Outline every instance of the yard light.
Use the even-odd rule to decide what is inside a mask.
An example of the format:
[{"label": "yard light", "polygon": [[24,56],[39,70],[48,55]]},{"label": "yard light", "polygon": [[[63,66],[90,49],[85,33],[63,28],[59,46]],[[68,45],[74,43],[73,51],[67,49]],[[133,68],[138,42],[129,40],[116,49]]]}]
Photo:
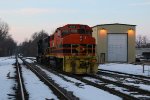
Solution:
[{"label": "yard light", "polygon": [[106,35],[107,31],[105,28],[101,28],[103,29],[100,29],[100,35]]},{"label": "yard light", "polygon": [[133,29],[129,29],[128,32],[129,35],[133,35],[134,34],[134,30]]}]

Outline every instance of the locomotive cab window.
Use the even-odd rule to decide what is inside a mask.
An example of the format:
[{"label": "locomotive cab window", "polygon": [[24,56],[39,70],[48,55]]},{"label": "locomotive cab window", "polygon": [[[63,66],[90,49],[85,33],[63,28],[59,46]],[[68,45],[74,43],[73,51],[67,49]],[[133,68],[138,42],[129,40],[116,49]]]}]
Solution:
[{"label": "locomotive cab window", "polygon": [[69,25],[71,26],[68,26],[68,28],[75,28],[77,27],[73,25]]},{"label": "locomotive cab window", "polygon": [[85,34],[85,30],[83,29],[78,29],[78,33],[81,34]]},{"label": "locomotive cab window", "polygon": [[63,30],[62,32],[62,36],[69,34],[69,31],[67,30]]},{"label": "locomotive cab window", "polygon": [[72,33],[77,33],[77,30],[76,29],[72,29],[71,32]]}]

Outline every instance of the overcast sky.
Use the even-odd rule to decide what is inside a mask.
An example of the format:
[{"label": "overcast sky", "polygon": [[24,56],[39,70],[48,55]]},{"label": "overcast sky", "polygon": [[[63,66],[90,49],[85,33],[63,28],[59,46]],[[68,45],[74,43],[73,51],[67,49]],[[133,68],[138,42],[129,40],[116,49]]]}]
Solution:
[{"label": "overcast sky", "polygon": [[49,33],[49,34],[58,27],[62,26],[69,23],[75,23],[86,24],[90,26],[101,24],[117,23],[130,24],[137,25],[137,34],[146,35],[149,39],[150,37],[150,0],[0,0],[0,19],[8,23],[10,27],[10,33],[14,39],[18,42],[21,42],[28,38],[29,39],[31,35],[35,32],[37,32],[43,29]]}]

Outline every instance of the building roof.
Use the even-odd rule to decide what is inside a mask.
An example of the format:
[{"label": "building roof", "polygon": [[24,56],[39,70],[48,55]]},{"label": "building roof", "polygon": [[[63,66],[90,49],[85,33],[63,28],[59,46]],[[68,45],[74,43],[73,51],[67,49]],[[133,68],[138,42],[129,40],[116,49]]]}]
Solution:
[{"label": "building roof", "polygon": [[111,24],[102,24],[93,26],[92,28],[99,26],[103,26],[114,25],[120,25],[131,26],[135,26],[137,25],[125,24],[117,23],[113,23]]}]

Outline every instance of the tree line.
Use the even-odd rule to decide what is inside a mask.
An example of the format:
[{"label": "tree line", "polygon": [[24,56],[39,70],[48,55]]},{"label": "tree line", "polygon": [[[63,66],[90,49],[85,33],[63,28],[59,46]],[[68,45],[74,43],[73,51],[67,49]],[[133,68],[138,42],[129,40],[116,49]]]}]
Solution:
[{"label": "tree line", "polygon": [[146,36],[138,35],[136,39],[136,48],[150,48],[150,42]]},{"label": "tree line", "polygon": [[16,49],[17,44],[13,39],[9,33],[9,28],[8,24],[0,19],[0,57],[6,56],[10,56],[14,54]]},{"label": "tree line", "polygon": [[29,56],[27,57],[31,56],[29,57],[37,56],[37,43],[39,40],[44,38],[48,36],[48,33],[43,30],[42,30],[38,32],[36,32],[32,35],[30,40],[26,40],[19,45],[18,48],[18,53],[22,54],[24,56]]},{"label": "tree line", "polygon": [[9,33],[9,25],[5,22],[1,20],[0,21],[0,57],[15,55],[17,53],[23,54],[23,56],[37,56],[37,43],[39,40],[44,38],[48,36],[48,33],[43,30],[42,30],[38,32],[33,33],[33,36],[32,34],[31,39],[27,40],[27,38],[24,42],[20,43],[17,47],[17,42],[14,41],[14,40]]}]

